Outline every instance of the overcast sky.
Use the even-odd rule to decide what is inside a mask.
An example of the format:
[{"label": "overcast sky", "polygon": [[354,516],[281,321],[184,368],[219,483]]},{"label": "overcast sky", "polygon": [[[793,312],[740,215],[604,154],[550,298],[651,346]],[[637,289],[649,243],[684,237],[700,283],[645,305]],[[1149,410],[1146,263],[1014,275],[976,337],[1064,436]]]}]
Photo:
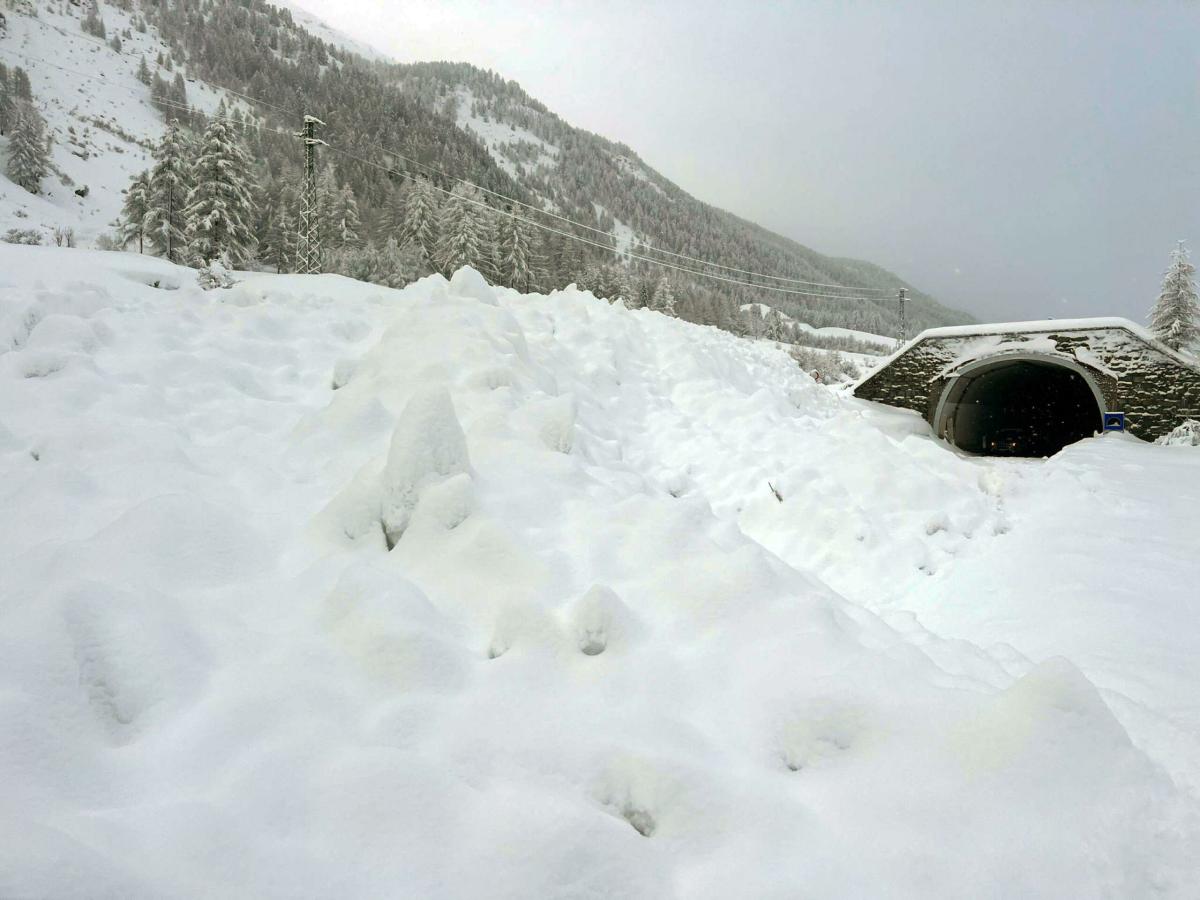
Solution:
[{"label": "overcast sky", "polygon": [[291,0],[339,29],[401,61],[445,59],[470,62],[513,79],[571,123],[630,145],[646,162],[699,198],[763,224],[822,252],[868,259],[891,269],[946,302],[988,319],[1117,314],[1144,320],[1176,239],[1187,238],[1200,262],[1200,0],[1111,3],[1002,0],[902,2],[688,2],[684,0],[507,0]]}]

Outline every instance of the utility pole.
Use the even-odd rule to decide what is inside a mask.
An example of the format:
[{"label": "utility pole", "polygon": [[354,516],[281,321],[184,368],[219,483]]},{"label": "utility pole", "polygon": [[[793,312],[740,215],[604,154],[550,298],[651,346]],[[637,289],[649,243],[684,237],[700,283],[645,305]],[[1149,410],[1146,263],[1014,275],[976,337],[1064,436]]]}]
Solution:
[{"label": "utility pole", "polygon": [[908,340],[906,312],[907,290],[901,287],[898,291],[898,297],[900,320],[900,326],[899,341],[902,346]]},{"label": "utility pole", "polygon": [[315,126],[325,124],[314,116],[304,115],[304,130],[294,135],[303,139],[305,147],[305,183],[301,193],[297,269],[300,274],[315,274],[321,271],[321,249],[317,225],[320,212],[317,208],[316,145],[325,143],[316,137]]}]

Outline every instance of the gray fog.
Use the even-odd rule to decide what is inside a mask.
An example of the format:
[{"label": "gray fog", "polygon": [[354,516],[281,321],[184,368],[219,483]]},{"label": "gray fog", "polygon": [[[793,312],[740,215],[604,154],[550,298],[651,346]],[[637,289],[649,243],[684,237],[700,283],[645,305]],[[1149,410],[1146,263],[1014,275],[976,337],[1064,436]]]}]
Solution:
[{"label": "gray fog", "polygon": [[891,269],[944,302],[987,320],[1120,314],[1143,322],[1176,239],[1189,239],[1200,257],[1200,2],[838,2],[750,3],[509,0],[291,0],[343,32],[401,61],[444,59],[469,62],[512,78],[569,122],[631,146],[647,163],[699,198],[761,223],[821,252],[870,260]]}]

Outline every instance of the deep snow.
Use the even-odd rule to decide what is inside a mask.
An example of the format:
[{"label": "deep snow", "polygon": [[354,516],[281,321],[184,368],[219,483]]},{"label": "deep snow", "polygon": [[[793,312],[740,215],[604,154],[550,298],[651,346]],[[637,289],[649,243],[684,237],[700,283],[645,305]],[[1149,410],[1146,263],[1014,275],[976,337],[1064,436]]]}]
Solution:
[{"label": "deep snow", "polygon": [[[152,66],[157,55],[171,50],[152,27],[143,33],[132,28],[133,14],[110,3],[103,6],[103,16],[109,35],[130,31],[119,54],[99,39],[81,32],[78,9],[67,5],[36,4],[37,16],[9,13],[7,33],[0,43],[0,63],[24,68],[30,76],[35,105],[47,122],[53,172],[43,181],[40,195],[31,194],[0,175],[0,234],[12,228],[37,230],[48,244],[57,228],[72,228],[79,246],[91,246],[101,234],[113,234],[129,181],[152,164],[150,151],[164,132],[163,118],[150,103],[151,89],[135,77],[142,57]],[[208,113],[214,112],[223,98],[231,110],[241,102],[191,79],[186,86],[189,104]],[[7,157],[7,138],[0,136],[0,172]],[[86,197],[75,194],[86,187]]]},{"label": "deep snow", "polygon": [[470,269],[394,291],[329,276],[244,275],[232,291],[198,291],[194,272],[136,255],[0,246],[0,897],[731,897],[1192,897],[1200,865],[1194,596],[1200,453],[1109,438],[1085,442],[1046,462],[967,459],[929,438],[919,418],[857,401],[813,383],[780,349],[565,290],[544,298],[489,287]]}]

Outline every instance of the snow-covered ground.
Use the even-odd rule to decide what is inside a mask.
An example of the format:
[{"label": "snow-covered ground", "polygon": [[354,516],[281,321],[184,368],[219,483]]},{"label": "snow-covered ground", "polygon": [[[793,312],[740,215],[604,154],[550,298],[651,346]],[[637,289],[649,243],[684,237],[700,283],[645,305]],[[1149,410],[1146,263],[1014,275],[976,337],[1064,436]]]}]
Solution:
[{"label": "snow-covered ground", "polygon": [[476,116],[471,109],[475,101],[473,92],[465,87],[456,90],[457,104],[456,124],[464,130],[473,133],[479,138],[498,165],[514,178],[518,177],[517,168],[508,150],[523,143],[537,148],[537,157],[526,164],[526,169],[551,168],[558,165],[559,148],[545,141],[526,129],[493,119]]},{"label": "snow-covered ground", "polygon": [[[781,311],[776,310],[784,322],[811,334],[823,337],[836,338],[848,338],[875,345],[882,351],[890,351],[895,347],[896,339],[873,333],[835,326],[815,327],[810,324],[800,321]],[[764,318],[773,311],[773,307],[763,303],[743,304],[741,308],[744,312],[755,306]],[[865,354],[853,354],[855,358]]]},{"label": "snow-covered ground", "polygon": [[[80,8],[56,5],[39,9],[37,16],[9,14],[7,34],[0,42],[0,60],[10,67],[20,66],[29,73],[35,106],[47,121],[54,172],[43,181],[41,195],[32,195],[0,175],[0,234],[12,228],[38,230],[48,244],[55,229],[72,228],[79,246],[92,246],[99,235],[112,231],[123,202],[122,192],[136,174],[150,166],[150,151],[165,129],[161,116],[150,104],[150,88],[135,77],[143,56],[153,70],[157,54],[169,51],[152,28],[143,33],[131,28],[132,15],[108,3],[101,10],[109,35],[121,34],[121,52],[80,31]],[[186,85],[189,104],[211,114],[223,96],[200,82],[190,81]],[[6,158],[7,140],[0,136],[0,172]]]},{"label": "snow-covered ground", "polygon": [[1200,452],[1115,438],[1086,441],[1045,462],[965,459],[932,440],[918,417],[861,403],[815,384],[777,348],[567,291],[541,298],[489,287],[470,270],[393,291],[329,276],[246,275],[232,291],[199,292],[191,271],[135,255],[0,246],[0,897],[1193,897],[1200,864],[1196,682]]}]

